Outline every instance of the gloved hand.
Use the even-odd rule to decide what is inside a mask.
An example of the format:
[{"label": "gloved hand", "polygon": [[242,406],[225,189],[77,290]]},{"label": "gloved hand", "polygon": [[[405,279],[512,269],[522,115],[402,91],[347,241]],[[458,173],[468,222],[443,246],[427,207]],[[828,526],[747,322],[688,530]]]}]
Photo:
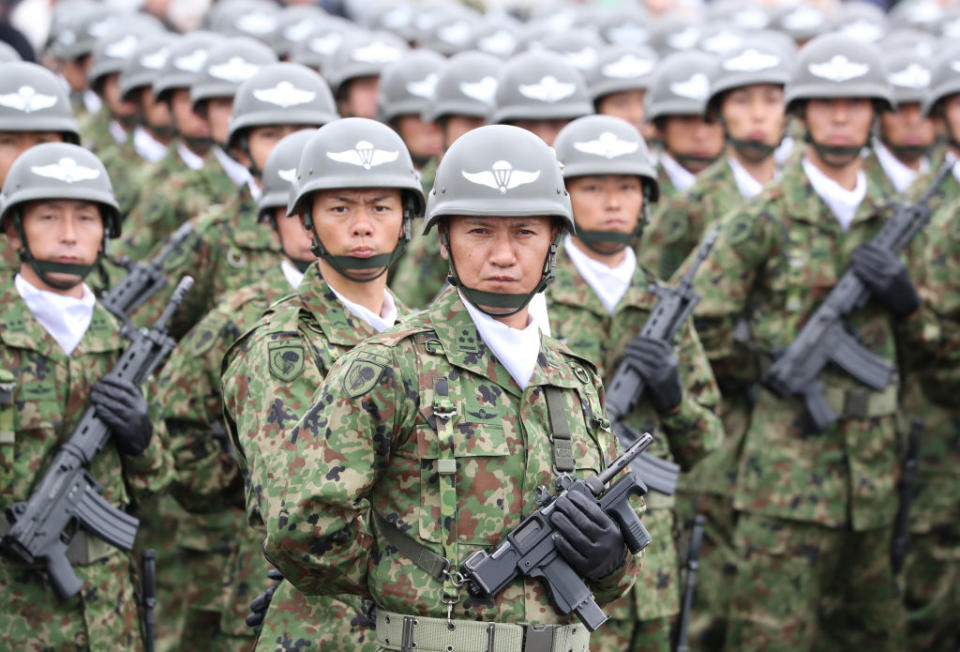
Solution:
[{"label": "gloved hand", "polygon": [[868,241],[856,249],[851,255],[852,267],[856,275],[867,287],[873,296],[892,313],[900,318],[911,314],[920,307],[921,301],[905,267],[895,254]]},{"label": "gloved hand", "polygon": [[682,387],[679,376],[677,360],[669,343],[646,337],[637,337],[629,342],[625,351],[625,359],[642,377],[650,392],[650,397],[656,410],[661,414],[669,413],[680,404],[682,397]]},{"label": "gloved hand", "polygon": [[624,565],[627,551],[622,534],[616,522],[599,508],[591,499],[579,492],[571,491],[557,500],[550,516],[551,521],[559,532],[552,536],[558,551],[578,575],[590,579],[598,579],[608,576]]},{"label": "gloved hand", "polygon": [[248,626],[258,630],[262,625],[273,596],[283,578],[281,574],[278,570],[272,568],[267,572],[267,577],[276,583],[273,584],[251,602],[250,607],[251,613],[246,617],[245,622]]},{"label": "gloved hand", "polygon": [[97,415],[110,429],[117,447],[126,456],[137,456],[150,444],[153,428],[149,413],[149,407],[140,390],[133,383],[110,376],[106,376],[93,385],[90,396],[91,403],[94,405]]}]

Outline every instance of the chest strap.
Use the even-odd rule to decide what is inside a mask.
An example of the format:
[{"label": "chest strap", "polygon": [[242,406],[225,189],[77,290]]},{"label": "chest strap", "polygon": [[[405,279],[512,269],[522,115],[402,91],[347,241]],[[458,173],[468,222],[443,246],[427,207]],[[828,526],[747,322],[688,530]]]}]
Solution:
[{"label": "chest strap", "polygon": [[563,473],[572,473],[575,468],[572,449],[572,435],[568,419],[563,404],[561,389],[553,386],[547,386],[543,388],[551,429],[551,439],[553,447],[554,464],[556,471]]},{"label": "chest strap", "polygon": [[373,524],[378,534],[419,568],[438,581],[443,582],[446,578],[450,563],[447,559],[433,551],[401,530],[395,525],[386,519],[375,510],[371,510]]}]

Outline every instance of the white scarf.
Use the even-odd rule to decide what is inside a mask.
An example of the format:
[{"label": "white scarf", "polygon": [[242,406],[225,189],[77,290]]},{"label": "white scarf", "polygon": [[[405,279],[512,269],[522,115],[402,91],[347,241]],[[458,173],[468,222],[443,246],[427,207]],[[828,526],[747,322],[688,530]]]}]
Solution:
[{"label": "white scarf", "polygon": [[283,259],[281,263],[281,270],[285,278],[291,286],[295,289],[300,285],[304,276],[304,273],[300,272],[293,264],[286,259]]},{"label": "white scarf", "polygon": [[579,273],[593,290],[609,313],[613,314],[617,305],[623,297],[629,288],[636,268],[636,257],[632,248],[628,247],[624,250],[626,255],[623,261],[615,267],[610,267],[603,263],[591,258],[577,247],[570,235],[566,235],[564,241],[564,248]]},{"label": "white scarf", "polygon": [[179,142],[177,145],[177,150],[184,164],[191,170],[198,170],[202,168],[204,164],[204,160],[183,143]]},{"label": "white scarf", "polygon": [[157,140],[142,126],[138,125],[134,130],[133,137],[133,143],[135,151],[147,162],[154,163],[163,160],[167,154],[167,146]]},{"label": "white scarf", "polygon": [[352,314],[362,320],[373,328],[379,333],[391,327],[396,323],[398,314],[395,301],[389,291],[384,290],[384,298],[380,314],[378,315],[364,306],[349,300],[339,293],[331,286],[329,286],[338,299],[347,309]]},{"label": "white scarf", "polygon": [[696,176],[681,165],[671,155],[664,151],[660,153],[659,161],[672,183],[680,192],[684,192],[690,188],[696,181]]},{"label": "white scarf", "polygon": [[519,386],[523,389],[528,385],[536,365],[540,350],[541,333],[537,321],[529,317],[527,326],[522,329],[511,328],[477,309],[461,293],[460,297],[472,319],[481,338]]},{"label": "white scarf", "polygon": [[15,277],[15,288],[35,318],[69,356],[82,339],[91,322],[96,300],[94,295],[86,284],[82,285],[84,292],[83,297],[79,299],[36,288],[18,273]]},{"label": "white scarf", "polygon": [[875,138],[873,145],[877,158],[887,177],[897,192],[902,194],[909,188],[919,175],[929,171],[929,162],[925,156],[921,161],[920,168],[917,172],[903,164],[881,140]]},{"label": "white scarf", "polygon": [[747,199],[754,197],[762,192],[764,185],[757,180],[735,157],[731,156],[727,160],[731,168],[734,178],[741,196]]},{"label": "white scarf", "polygon": [[825,174],[805,157],[802,161],[802,166],[811,184],[816,192],[831,209],[844,231],[848,231],[858,207],[865,197],[867,190],[866,176],[862,170],[858,171],[857,178],[857,184],[853,190],[847,190]]},{"label": "white scarf", "polygon": [[128,134],[121,124],[116,120],[111,120],[108,126],[108,129],[112,137],[117,144],[123,144],[127,142],[128,138]]}]

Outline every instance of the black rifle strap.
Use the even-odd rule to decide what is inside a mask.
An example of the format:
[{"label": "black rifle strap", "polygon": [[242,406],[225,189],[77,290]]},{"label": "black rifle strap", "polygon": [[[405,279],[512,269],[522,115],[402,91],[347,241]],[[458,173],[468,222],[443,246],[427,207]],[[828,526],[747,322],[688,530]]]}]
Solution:
[{"label": "black rifle strap", "polygon": [[562,473],[571,473],[575,468],[572,449],[572,434],[563,404],[561,389],[556,387],[544,387],[544,391],[552,433],[551,438],[553,445],[554,463],[556,470]]},{"label": "black rifle strap", "polygon": [[431,550],[387,520],[375,510],[371,510],[373,524],[375,528],[388,544],[396,548],[399,552],[410,560],[419,568],[438,581],[444,581],[450,564],[447,559]]}]

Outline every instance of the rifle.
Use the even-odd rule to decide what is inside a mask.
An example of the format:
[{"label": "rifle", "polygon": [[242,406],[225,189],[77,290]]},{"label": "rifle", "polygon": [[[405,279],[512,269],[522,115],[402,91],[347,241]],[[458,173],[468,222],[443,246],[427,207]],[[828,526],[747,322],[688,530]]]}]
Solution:
[{"label": "rifle", "polygon": [[[825,366],[831,361],[860,382],[874,390],[882,390],[890,383],[895,367],[870,351],[846,328],[844,321],[847,316],[868,301],[871,293],[852,269],[848,270],[804,325],[797,337],[775,361],[762,381],[767,388],[780,397],[800,396],[804,399],[807,411],[819,432],[836,423],[837,417],[827,403],[823,386],[818,377]],[[932,195],[952,172],[954,162],[948,159],[938,171],[932,183],[913,205],[899,205],[893,217],[887,221],[871,241],[875,244],[897,254],[930,222],[932,212],[929,203]]]},{"label": "rifle", "polygon": [[149,548],[143,552],[143,596],[144,624],[145,628],[144,637],[145,652],[154,652],[155,646],[155,617],[156,595],[156,573],[155,550]]},{"label": "rifle", "polygon": [[189,221],[178,228],[158,254],[148,263],[140,262],[126,265],[129,272],[112,288],[100,298],[101,305],[126,324],[126,316],[130,314],[168,283],[163,271],[163,266],[166,260],[173,252],[181,247],[193,231],[193,226]]},{"label": "rifle", "polygon": [[[101,497],[102,487],[86,469],[110,438],[110,430],[96,414],[93,405],[87,407],[67,441],[60,447],[27,501],[13,504],[7,508],[6,515],[11,527],[2,540],[3,547],[25,563],[34,564],[43,560],[54,588],[61,599],[68,599],[77,593],[83,584],[76,575],[67,557],[67,549],[76,531],[68,529],[73,523],[118,548],[129,551],[133,545],[139,523],[138,519],[113,506]],[[166,324],[193,284],[193,279],[187,275],[181,280],[164,312],[151,329],[141,329],[130,336],[131,344],[123,353],[109,375],[140,385],[174,347],[176,343],[166,335]]]},{"label": "rifle", "polygon": [[706,519],[705,515],[697,514],[694,520],[686,563],[687,573],[683,598],[682,609],[680,615],[676,652],[688,652],[687,638],[690,614],[692,610],[692,603],[694,596],[699,565],[699,559]]},{"label": "rifle", "polygon": [[586,585],[555,549],[552,536],[556,530],[550,519],[556,499],[572,491],[577,491],[596,500],[598,506],[618,523],[630,552],[636,554],[650,543],[652,539],[628,501],[629,496],[646,494],[646,487],[635,472],[631,472],[607,490],[606,485],[638,455],[653,443],[653,436],[645,432],[631,448],[618,458],[601,474],[582,480],[566,476],[558,480],[558,494],[552,497],[544,486],[538,489],[539,508],[524,520],[491,552],[480,550],[469,555],[461,565],[460,570],[471,594],[478,597],[494,597],[518,576],[541,578],[546,584],[560,614],[575,612],[591,632],[599,628],[608,618],[597,604]]},{"label": "rifle", "polygon": [[[693,288],[693,281],[696,273],[717,240],[718,231],[709,232],[698,250],[693,264],[677,287],[662,287],[653,283],[648,289],[659,297],[657,304],[641,329],[638,336],[671,342],[701,297]],[[614,430],[622,447],[626,449],[634,443],[631,430],[623,426],[622,421],[639,401],[645,390],[644,378],[624,359],[619,364],[607,389],[605,404]],[[675,493],[680,468],[676,464],[645,453],[634,462],[632,467],[644,480],[650,489],[668,495]]]},{"label": "rifle", "polygon": [[902,473],[898,487],[899,499],[898,511],[896,517],[891,549],[891,565],[894,575],[900,575],[908,548],[909,528],[909,513],[914,493],[918,461],[920,440],[924,429],[924,422],[920,419],[912,419],[909,432],[906,451],[902,463]]}]

